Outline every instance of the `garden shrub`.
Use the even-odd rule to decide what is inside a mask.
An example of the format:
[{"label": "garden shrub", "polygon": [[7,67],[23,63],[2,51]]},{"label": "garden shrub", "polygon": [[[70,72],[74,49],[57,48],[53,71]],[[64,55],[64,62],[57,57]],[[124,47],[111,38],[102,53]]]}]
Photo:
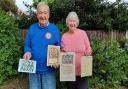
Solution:
[{"label": "garden shrub", "polygon": [[20,34],[18,30],[18,26],[15,22],[14,17],[9,16],[8,14],[0,9],[0,83],[1,85],[4,81],[9,79],[15,76],[16,74],[17,76],[17,62],[20,57],[22,50],[22,42],[23,42]]},{"label": "garden shrub", "polygon": [[[126,45],[124,48],[120,47],[120,46],[119,42],[111,40],[109,40],[105,41],[96,39],[93,39],[92,38],[91,43],[93,50],[93,57],[94,61],[93,66],[93,76],[91,78],[90,83],[92,86],[90,87],[98,87],[98,89],[111,89],[109,88],[115,89],[119,89],[119,86],[125,86],[123,85],[127,86],[128,82],[128,69],[127,71],[128,65],[128,52],[127,48],[128,46]],[[125,44],[127,44],[128,43],[126,41]]]},{"label": "garden shrub", "polygon": [[124,86],[128,87],[128,68],[127,70],[128,66],[128,40],[124,40],[123,44],[124,43],[123,49],[126,50],[123,52],[125,53],[121,55],[124,55],[125,60],[121,66],[122,66],[122,69],[125,74],[124,79],[121,80],[121,84]]}]

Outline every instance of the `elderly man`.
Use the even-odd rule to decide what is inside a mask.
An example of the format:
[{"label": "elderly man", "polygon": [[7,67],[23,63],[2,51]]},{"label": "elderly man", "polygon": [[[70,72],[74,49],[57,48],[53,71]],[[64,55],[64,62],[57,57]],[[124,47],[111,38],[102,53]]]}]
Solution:
[{"label": "elderly man", "polygon": [[32,74],[29,74],[29,89],[56,89],[55,69],[58,66],[56,65],[51,65],[51,67],[46,66],[47,64],[47,51],[48,45],[55,45],[60,46],[60,33],[57,27],[53,24],[49,22],[49,15],[50,13],[49,6],[45,3],[40,2],[37,6],[37,14],[38,22],[30,26],[30,27],[26,36],[25,43],[24,52],[23,58],[27,60],[33,60],[37,61],[36,73]]}]

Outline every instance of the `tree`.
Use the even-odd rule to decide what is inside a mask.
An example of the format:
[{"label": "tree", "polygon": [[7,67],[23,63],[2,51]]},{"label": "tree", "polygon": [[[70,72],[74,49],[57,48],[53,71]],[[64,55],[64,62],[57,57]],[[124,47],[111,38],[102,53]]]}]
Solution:
[{"label": "tree", "polygon": [[113,19],[112,25],[113,29],[127,30],[128,28],[128,3],[117,3],[119,2],[115,3],[115,5],[113,6],[115,6],[111,11],[111,15]]},{"label": "tree", "polygon": [[61,23],[65,23],[65,19],[67,15],[70,11],[76,11],[79,17],[80,21],[80,28],[94,29],[108,30],[113,30],[111,29],[118,30],[123,30],[123,31],[128,29],[128,3],[123,3],[122,0],[118,0],[114,3],[109,2],[105,0],[54,0],[54,2],[52,3],[50,3],[51,15],[51,20],[56,23],[61,22]]},{"label": "tree", "polygon": [[49,3],[55,1],[53,0],[33,0],[34,3],[43,2],[48,2]]},{"label": "tree", "polygon": [[[105,0],[34,0],[34,2],[33,6],[36,7],[37,3],[41,1],[45,1],[49,4],[50,8],[50,20],[55,23],[60,23],[65,24],[65,20],[67,15],[70,11],[76,11],[78,15],[80,20],[80,24],[79,27],[82,28],[90,29],[107,30],[105,31],[112,30],[120,30],[124,31],[128,29],[128,3],[123,3],[122,0],[118,0],[114,3],[109,2]],[[54,2],[49,2],[52,1]]]},{"label": "tree", "polygon": [[13,0],[0,0],[0,8],[5,11],[8,12],[12,12],[10,13],[16,14],[17,13],[17,9],[18,9],[16,5],[15,6],[15,1]]}]

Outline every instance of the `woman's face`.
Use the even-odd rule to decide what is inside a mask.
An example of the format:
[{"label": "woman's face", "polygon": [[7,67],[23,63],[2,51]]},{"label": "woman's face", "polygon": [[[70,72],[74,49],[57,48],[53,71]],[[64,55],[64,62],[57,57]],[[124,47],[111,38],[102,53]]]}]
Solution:
[{"label": "woman's face", "polygon": [[70,31],[74,31],[77,27],[77,22],[75,18],[69,18],[68,22],[67,23],[68,27]]}]

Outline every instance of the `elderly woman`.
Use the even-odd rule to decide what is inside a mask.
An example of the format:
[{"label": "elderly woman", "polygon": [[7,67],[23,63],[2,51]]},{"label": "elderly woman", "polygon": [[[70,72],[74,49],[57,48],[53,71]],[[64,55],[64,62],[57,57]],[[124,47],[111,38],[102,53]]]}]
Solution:
[{"label": "elderly woman", "polygon": [[91,49],[89,40],[85,31],[78,28],[77,28],[79,24],[79,19],[76,13],[77,12],[70,12],[67,17],[66,19],[66,23],[68,28],[68,31],[67,32],[63,34],[62,39],[62,51],[69,52],[75,52],[75,55],[76,59],[75,57],[76,75],[76,81],[68,82],[67,83],[67,89],[87,89],[88,85],[87,81],[87,77],[80,77],[81,72],[80,68],[81,70],[80,66],[81,68],[81,57],[84,55],[91,55],[92,51],[92,49]]}]

